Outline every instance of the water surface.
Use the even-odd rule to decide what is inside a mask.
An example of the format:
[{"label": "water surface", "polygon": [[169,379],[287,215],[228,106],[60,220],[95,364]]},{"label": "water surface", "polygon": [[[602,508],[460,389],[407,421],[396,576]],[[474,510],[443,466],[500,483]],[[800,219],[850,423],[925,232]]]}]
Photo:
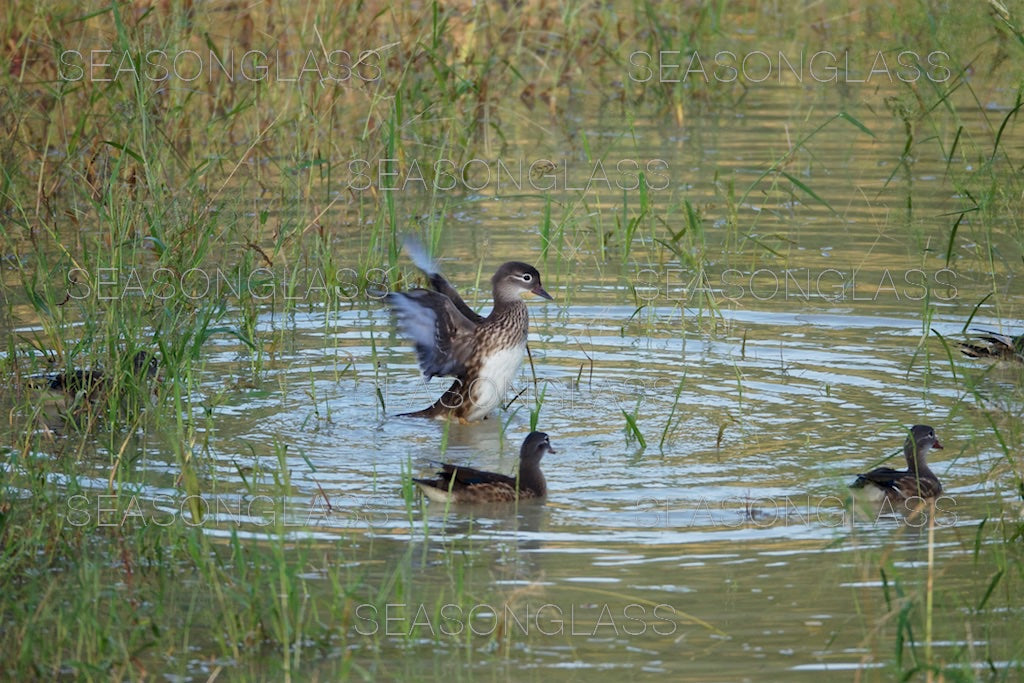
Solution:
[{"label": "water surface", "polygon": [[[290,342],[267,359],[257,385],[242,384],[249,353],[230,337],[208,341],[202,384],[190,397],[209,414],[206,530],[227,540],[233,532],[257,545],[276,532],[316,541],[324,552],[304,570],[315,594],[331,595],[326,566],[347,562],[372,586],[399,572],[410,586],[387,615],[367,605],[338,627],[334,648],[304,666],[329,677],[348,659],[379,677],[442,674],[462,679],[615,680],[638,671],[690,680],[820,680],[823,672],[859,672],[868,679],[893,677],[896,656],[915,656],[897,646],[902,600],[921,599],[929,574],[944,598],[934,606],[932,646],[937,661],[972,661],[976,674],[1017,657],[1012,648],[1022,615],[1016,607],[999,614],[973,611],[998,567],[974,546],[978,524],[1000,514],[1013,477],[998,467],[1004,456],[966,382],[976,382],[1019,415],[1019,374],[947,354],[935,332],[955,340],[975,306],[995,285],[1001,306],[979,308],[972,325],[1014,332],[1024,331],[1018,249],[997,226],[965,221],[947,259],[950,224],[962,206],[949,179],[949,160],[925,146],[906,171],[892,172],[903,143],[899,122],[867,105],[879,95],[765,85],[751,90],[740,109],[689,118],[682,128],[656,116],[635,122],[627,143],[613,107],[586,106],[571,128],[592,140],[611,139],[607,159],[663,160],[668,186],[648,199],[667,224],[642,224],[627,245],[615,218],[638,205],[637,193],[611,189],[453,193],[445,207],[439,257],[443,270],[480,311],[490,307],[486,280],[503,259],[536,263],[555,301],[530,301],[532,366],[523,366],[512,407],[477,425],[452,425],[392,417],[430,404],[444,388],[444,380],[423,381],[408,343],[396,334],[386,308],[366,292],[329,303],[314,301],[289,315],[264,311],[257,329],[283,333]],[[445,458],[510,473],[533,411],[558,452],[543,461],[550,492],[548,503],[481,509],[405,503],[403,483]],[[931,532],[921,519],[856,517],[846,502],[852,477],[901,449],[906,425],[933,424],[946,448],[932,458],[946,489]],[[152,520],[188,520],[171,448],[151,438],[135,466],[136,495]],[[755,179],[813,125],[804,119],[808,97],[822,98],[810,116],[818,121],[843,108],[874,130],[874,139],[841,120],[794,155],[785,168],[828,201],[828,207],[789,184]],[[555,158],[574,188],[593,166],[575,141],[511,127],[509,159]],[[81,464],[86,510],[106,491],[109,463],[100,455]],[[366,238],[354,228],[337,232],[333,245],[343,266],[354,265]],[[684,200],[701,212],[703,236],[675,242],[685,259],[664,244],[685,227]],[[428,199],[412,191],[397,197],[400,213],[412,216]],[[270,483],[283,465],[290,474],[291,494],[283,498]],[[983,234],[1002,249],[993,261],[981,256],[977,245]],[[543,215],[552,209],[557,228],[549,244],[541,238]],[[983,112],[965,112],[961,123],[970,130],[984,129]],[[626,412],[634,417],[647,448],[627,432]],[[274,455],[279,444],[288,446],[283,464]],[[1007,139],[1018,159],[1024,143]]]}]

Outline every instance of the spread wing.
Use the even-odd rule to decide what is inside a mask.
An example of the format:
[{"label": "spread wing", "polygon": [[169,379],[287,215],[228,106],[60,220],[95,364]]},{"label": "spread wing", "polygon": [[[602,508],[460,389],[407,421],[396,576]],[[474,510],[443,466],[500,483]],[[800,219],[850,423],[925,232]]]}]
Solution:
[{"label": "spread wing", "polygon": [[437,376],[458,376],[464,374],[466,361],[473,353],[476,341],[474,333],[477,325],[463,314],[451,299],[440,293],[422,289],[414,289],[406,292],[390,293],[386,298],[396,316],[400,330],[413,341],[421,369],[428,379]]},{"label": "spread wing", "polygon": [[480,323],[484,318],[469,307],[454,288],[440,273],[436,265],[427,252],[425,246],[417,239],[411,235],[404,238],[403,245],[408,255],[415,265],[427,275],[434,290],[448,298],[466,319],[476,324]]},{"label": "spread wing", "polygon": [[431,285],[437,292],[442,294],[447,297],[465,318],[477,324],[483,321],[484,317],[474,311],[468,306],[450,283],[439,273],[429,273],[429,277]]}]

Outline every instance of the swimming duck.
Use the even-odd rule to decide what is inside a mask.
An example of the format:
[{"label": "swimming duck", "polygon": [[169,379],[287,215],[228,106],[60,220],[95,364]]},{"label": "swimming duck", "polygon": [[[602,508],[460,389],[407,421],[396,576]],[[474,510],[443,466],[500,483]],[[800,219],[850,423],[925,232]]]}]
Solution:
[{"label": "swimming duck", "polygon": [[937,477],[929,468],[927,462],[927,455],[930,450],[943,448],[931,426],[923,425],[913,425],[904,445],[904,454],[908,466],[908,470],[897,470],[887,467],[880,467],[858,476],[850,488],[864,489],[870,499],[879,502],[886,500],[893,503],[900,503],[912,498],[924,499],[937,497],[942,493],[942,487]]},{"label": "swimming duck", "polygon": [[[76,368],[58,372],[47,377],[47,388],[53,391],[64,393],[71,397],[80,397],[91,402],[99,401],[110,388],[113,380],[101,369],[82,369]],[[146,378],[151,379],[156,376],[159,368],[156,356],[147,351],[139,351],[132,357],[132,372],[136,379]]]},{"label": "swimming duck", "polygon": [[969,343],[963,342],[959,344],[961,352],[965,355],[974,358],[990,358],[994,359],[1024,361],[1024,334],[1013,337],[990,331],[978,329],[975,339],[978,343]]},{"label": "swimming duck", "polygon": [[547,434],[540,432],[531,432],[525,439],[521,447],[518,475],[513,477],[448,463],[443,464],[435,479],[412,479],[427,497],[438,502],[463,503],[512,502],[519,500],[542,498],[546,496],[546,482],[539,466],[545,452],[555,453]]},{"label": "swimming duck", "polygon": [[43,375],[32,376],[26,384],[31,396],[31,421],[45,431],[59,435],[73,430],[90,429],[96,419],[105,414],[104,407],[108,406],[108,399],[114,398],[121,414],[127,414],[139,407],[130,397],[129,387],[136,387],[142,392],[139,396],[152,395],[153,390],[148,381],[158,377],[159,364],[155,355],[148,351],[141,351],[132,356],[132,364],[124,376],[99,368],[73,368]]}]

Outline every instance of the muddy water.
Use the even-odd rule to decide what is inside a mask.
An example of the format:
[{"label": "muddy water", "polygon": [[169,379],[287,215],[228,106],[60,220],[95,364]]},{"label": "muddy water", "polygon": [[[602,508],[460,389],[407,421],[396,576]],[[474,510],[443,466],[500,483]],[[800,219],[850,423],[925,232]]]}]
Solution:
[{"label": "muddy water", "polygon": [[[530,301],[533,371],[524,367],[510,410],[476,425],[450,425],[390,417],[428,405],[443,390],[442,381],[422,382],[412,353],[379,303],[365,296],[261,320],[264,329],[284,329],[291,344],[266,364],[262,387],[224,391],[224,377],[237,373],[245,351],[229,340],[211,339],[199,401],[210,402],[216,433],[210,438],[217,505],[206,527],[226,538],[233,528],[258,543],[278,518],[288,535],[314,538],[373,585],[399,573],[405,586],[386,613],[369,603],[339,626],[335,652],[305,662],[308,673],[336,674],[347,660],[380,676],[448,674],[463,679],[621,680],[625,671],[672,675],[674,680],[819,680],[823,671],[858,671],[885,679],[925,658],[924,591],[930,571],[936,593],[930,636],[933,660],[980,668],[1013,658],[1021,622],[1018,610],[972,612],[998,568],[988,552],[975,556],[976,529],[983,518],[1014,515],[1001,449],[964,383],[975,380],[1012,409],[1019,376],[946,354],[933,330],[955,339],[976,304],[995,286],[1001,308],[982,307],[973,324],[1024,331],[1018,248],[1001,236],[1004,226],[964,222],[947,260],[949,231],[962,205],[948,175],[970,163],[942,158],[938,145],[919,144],[912,165],[898,168],[904,126],[887,113],[831,92],[812,109],[800,88],[753,88],[740,111],[674,123],[653,117],[625,135],[613,112],[573,123],[574,133],[607,142],[606,164],[654,161],[665,187],[649,194],[650,210],[665,221],[642,221],[629,241],[622,226],[641,209],[637,193],[613,187],[629,173],[587,186],[595,168],[569,135],[544,137],[525,126],[504,164],[552,158],[560,170],[552,192],[482,189],[450,198],[439,243],[442,268],[480,310],[489,306],[486,278],[506,258],[536,263],[555,301]],[[403,480],[446,458],[511,472],[533,409],[558,452],[544,459],[550,501],[516,508],[452,509],[403,500]],[[847,505],[849,481],[901,447],[906,424],[931,423],[946,447],[932,459],[947,492],[929,528],[922,518],[856,516]],[[174,457],[151,447],[138,468],[141,495],[154,515],[175,516]],[[292,495],[256,500],[239,478],[240,469],[269,482],[275,443],[287,444]],[[778,176],[757,177],[840,107],[857,117],[875,137],[842,120],[831,122],[783,165],[829,206]],[[910,601],[915,646],[900,648],[902,600]],[[354,254],[366,239],[356,233],[338,235],[338,254]],[[702,224],[666,246],[686,225],[685,200],[701,214]],[[312,591],[332,592],[323,565],[308,571]],[[398,198],[399,211],[414,214],[425,198],[409,191]],[[539,235],[546,210],[557,226],[548,245]],[[647,448],[627,432],[626,413],[633,415]],[[981,112],[961,122],[970,130],[984,129]],[[1000,256],[992,261],[981,255],[990,241]],[[107,469],[99,468],[94,483],[103,492]]]}]

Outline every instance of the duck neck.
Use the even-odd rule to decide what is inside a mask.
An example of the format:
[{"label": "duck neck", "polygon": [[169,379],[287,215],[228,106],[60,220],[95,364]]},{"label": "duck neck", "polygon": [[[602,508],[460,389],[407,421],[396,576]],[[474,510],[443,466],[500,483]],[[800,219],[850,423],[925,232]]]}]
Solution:
[{"label": "duck neck", "polygon": [[517,293],[510,296],[505,292],[496,288],[493,292],[493,305],[492,312],[490,317],[497,316],[505,317],[519,311],[526,311],[526,306],[521,296]]},{"label": "duck neck", "polygon": [[518,476],[518,488],[520,491],[529,490],[541,496],[546,495],[546,481],[539,467],[539,462],[530,460],[532,461],[521,461]]},{"label": "duck neck", "polygon": [[927,463],[926,456],[931,447],[927,446],[915,449],[912,444],[905,451],[905,455],[909,472],[919,478],[935,478]]},{"label": "duck neck", "polygon": [[509,299],[496,299],[494,307],[486,320],[504,329],[520,332],[524,338],[528,329],[528,316],[526,304],[519,296]]}]

